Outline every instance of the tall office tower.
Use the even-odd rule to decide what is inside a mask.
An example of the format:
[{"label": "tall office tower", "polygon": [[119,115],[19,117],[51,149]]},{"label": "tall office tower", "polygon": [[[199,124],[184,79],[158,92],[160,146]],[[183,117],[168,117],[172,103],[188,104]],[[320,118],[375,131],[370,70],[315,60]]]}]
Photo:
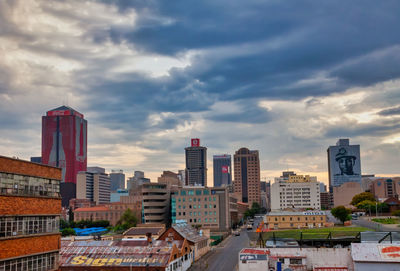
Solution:
[{"label": "tall office tower", "polygon": [[105,204],[110,202],[110,178],[105,172],[104,168],[94,167],[88,167],[88,170],[85,172],[80,172],[77,174],[76,195],[76,199],[88,199],[98,205],[101,204]]},{"label": "tall office tower", "polygon": [[330,146],[327,151],[328,157],[328,161],[329,181],[330,191],[332,191],[332,187],[339,186],[347,182],[354,182],[361,183],[361,179],[362,177],[361,173],[360,150],[360,145],[349,145],[349,139],[339,139],[335,146]]},{"label": "tall office tower", "polygon": [[191,147],[185,147],[186,167],[186,185],[192,186],[197,185],[203,186],[207,186],[207,148],[200,146],[200,139],[194,138],[191,141]]},{"label": "tall office tower", "polygon": [[110,174],[109,174],[111,182],[111,190],[112,192],[116,192],[119,189],[125,189],[125,175],[123,172],[123,170],[112,170]]},{"label": "tall office tower", "polygon": [[58,270],[60,243],[59,221],[61,213],[61,200],[59,191],[61,176],[61,169],[17,159],[0,156],[0,270]]},{"label": "tall office tower", "polygon": [[241,202],[248,203],[250,208],[251,208],[253,202],[261,203],[260,188],[260,167],[259,154],[258,150],[250,150],[246,148],[242,148],[235,152],[234,159],[234,190],[236,194],[240,196]]},{"label": "tall office tower", "polygon": [[225,154],[223,155],[214,155],[213,158],[213,169],[214,183],[214,187],[227,186],[231,184],[232,183],[231,172],[231,155]]},{"label": "tall office tower", "polygon": [[61,107],[48,111],[46,115],[42,117],[42,163],[48,165],[62,168],[62,182],[60,187],[63,206],[68,206],[70,199],[76,197],[76,180],[78,171],[87,171],[87,122],[82,114],[71,108],[66,106]]}]

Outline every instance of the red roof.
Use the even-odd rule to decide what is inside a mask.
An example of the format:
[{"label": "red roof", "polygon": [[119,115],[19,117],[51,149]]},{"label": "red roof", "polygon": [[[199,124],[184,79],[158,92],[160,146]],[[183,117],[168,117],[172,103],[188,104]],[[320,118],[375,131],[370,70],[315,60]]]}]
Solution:
[{"label": "red roof", "polygon": [[109,211],[109,208],[108,208],[104,206],[97,206],[93,207],[84,207],[75,209],[74,212],[87,212],[104,211]]},{"label": "red roof", "polygon": [[313,271],[348,271],[348,268],[346,267],[314,267]]},{"label": "red roof", "polygon": [[244,249],[239,253],[250,254],[267,255],[271,254],[269,250],[261,249],[263,250],[257,249]]}]

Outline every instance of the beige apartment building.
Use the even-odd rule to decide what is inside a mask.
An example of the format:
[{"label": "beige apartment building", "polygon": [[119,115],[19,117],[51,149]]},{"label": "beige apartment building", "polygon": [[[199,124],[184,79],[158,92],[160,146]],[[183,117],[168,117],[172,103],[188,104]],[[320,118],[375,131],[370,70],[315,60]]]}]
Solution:
[{"label": "beige apartment building", "polygon": [[[290,208],[303,209],[311,208],[315,210],[321,210],[320,189],[320,184],[317,182],[316,177],[311,177],[305,178],[301,175],[297,175],[295,176],[289,176],[292,177],[298,177],[295,182],[294,182],[277,179],[275,181],[271,186],[271,210],[282,210],[286,208]],[[302,179],[306,181],[302,182],[298,181]]]},{"label": "beige apartment building", "polygon": [[266,223],[269,229],[288,229],[309,228],[313,228],[324,227],[327,221],[327,217],[324,211],[314,211],[294,212],[282,211],[280,212],[271,212],[267,214],[264,218],[264,223]]},{"label": "beige apartment building", "polygon": [[377,199],[385,199],[391,197],[393,197],[398,198],[400,193],[400,177],[396,177],[388,178],[390,177],[386,177],[384,178],[378,178],[372,181],[370,188],[371,191]]},{"label": "beige apartment building", "polygon": [[104,169],[96,167],[96,170],[90,171],[89,170],[85,172],[84,171],[77,173],[76,194],[76,199],[87,199],[96,203],[95,205],[106,204],[110,202],[110,195],[111,191],[110,188],[111,184],[110,177],[106,174]]},{"label": "beige apartment building", "polygon": [[260,167],[259,154],[258,150],[250,150],[246,148],[242,148],[235,152],[234,157],[234,192],[241,197],[239,202],[248,203],[251,208],[253,202],[258,202],[256,203],[261,204],[260,186]]},{"label": "beige apartment building", "polygon": [[[230,229],[231,221],[230,206],[234,204],[234,199],[230,199],[228,188],[222,187],[209,188],[200,186],[192,186],[188,187],[184,187],[175,192],[171,196],[171,216],[173,224],[185,221],[189,225],[196,226],[213,231],[226,231]],[[231,211],[236,212],[237,208]]]}]

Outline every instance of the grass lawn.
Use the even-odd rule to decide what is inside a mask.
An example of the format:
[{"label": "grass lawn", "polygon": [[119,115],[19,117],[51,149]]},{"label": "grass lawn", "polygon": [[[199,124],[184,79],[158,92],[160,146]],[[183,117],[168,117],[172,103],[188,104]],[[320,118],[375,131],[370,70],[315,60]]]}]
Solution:
[{"label": "grass lawn", "polygon": [[400,220],[397,218],[373,218],[372,221],[384,224],[400,224]]},{"label": "grass lawn", "polygon": [[264,240],[272,238],[274,232],[276,238],[289,238],[300,239],[301,233],[303,233],[303,239],[313,239],[326,238],[331,231],[332,235],[332,238],[343,237],[355,237],[359,232],[368,231],[372,230],[367,228],[361,227],[328,227],[326,228],[302,229],[282,230],[272,231],[263,233],[263,238]]}]

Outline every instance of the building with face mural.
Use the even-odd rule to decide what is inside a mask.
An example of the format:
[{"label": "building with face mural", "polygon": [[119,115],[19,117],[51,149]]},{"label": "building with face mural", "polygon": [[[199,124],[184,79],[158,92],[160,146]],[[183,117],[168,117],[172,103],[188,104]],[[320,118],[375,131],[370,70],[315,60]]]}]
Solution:
[{"label": "building with face mural", "polygon": [[62,181],[61,185],[62,205],[67,206],[71,198],[75,198],[76,192],[77,172],[87,170],[87,122],[82,114],[72,108],[65,106],[60,107],[49,111],[42,118],[42,163],[48,165],[62,168]]},{"label": "building with face mural", "polygon": [[361,183],[361,173],[360,150],[360,145],[349,145],[349,139],[339,139],[335,146],[330,146],[327,151],[328,155],[328,161],[329,181],[330,191],[332,191],[332,187],[340,186],[344,183],[349,182],[354,182]]}]

